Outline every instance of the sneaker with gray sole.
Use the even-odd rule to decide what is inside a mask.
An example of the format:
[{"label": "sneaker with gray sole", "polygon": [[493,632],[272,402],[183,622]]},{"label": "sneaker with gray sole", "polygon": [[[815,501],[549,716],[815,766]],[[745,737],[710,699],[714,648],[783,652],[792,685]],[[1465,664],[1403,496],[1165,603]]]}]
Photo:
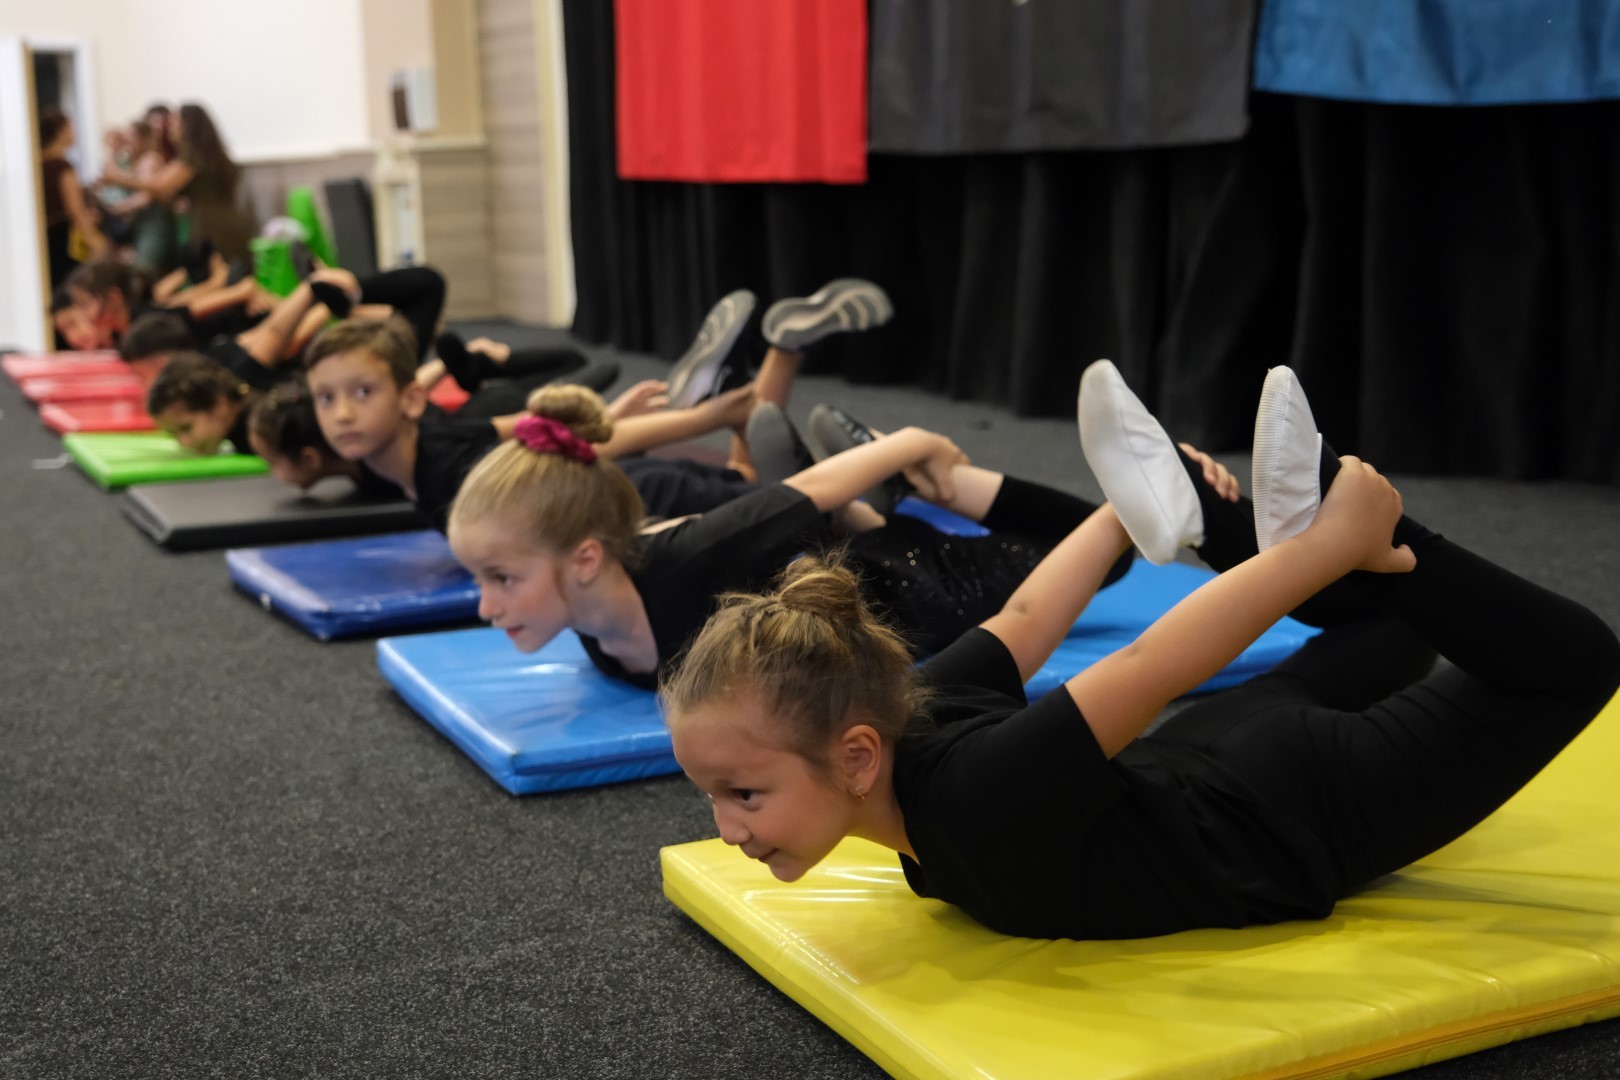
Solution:
[{"label": "sneaker with gray sole", "polygon": [[[810,409],[807,431],[812,451],[822,458],[875,441],[877,436],[867,425],[834,406],[819,404]],[[900,500],[916,491],[902,474],[896,474],[866,492],[861,498],[884,516],[888,516]]]},{"label": "sneaker with gray sole", "polygon": [[668,377],[669,409],[689,408],[714,393],[724,377],[725,362],[733,349],[757,303],[754,293],[742,288],[723,297],[706,316],[693,343],[672,368]]},{"label": "sneaker with gray sole", "polygon": [[873,282],[856,278],[845,278],[831,281],[809,297],[781,299],[770,306],[762,321],[761,332],[768,343],[791,352],[801,352],[827,337],[840,333],[864,331],[886,324],[893,316],[893,304],[885,291]]}]

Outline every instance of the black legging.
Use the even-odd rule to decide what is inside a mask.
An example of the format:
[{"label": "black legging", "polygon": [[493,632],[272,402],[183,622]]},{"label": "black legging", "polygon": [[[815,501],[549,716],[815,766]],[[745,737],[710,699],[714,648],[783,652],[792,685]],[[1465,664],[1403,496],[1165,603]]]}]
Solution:
[{"label": "black legging", "polygon": [[[1093,503],[1052,488],[1007,475],[981,524],[991,531],[988,536],[968,537],[943,534],[924,522],[899,514],[890,515],[885,526],[853,537],[849,544],[849,559],[861,575],[863,591],[879,613],[908,628],[908,641],[921,655],[935,652],[999,611],[1037,564],[1097,508]],[[1128,571],[1133,555],[1127,552],[1112,568],[1101,585],[1110,586]]]},{"label": "black legging", "polygon": [[[1408,574],[1352,574],[1326,589],[1294,615],[1325,630],[1270,673],[1190,705],[1167,721],[1153,736],[1198,747],[1236,772],[1276,809],[1315,830],[1338,864],[1342,896],[1437,849],[1476,825],[1522,787],[1583,729],[1620,685],[1620,645],[1606,625],[1584,606],[1526,581],[1403,517],[1395,538],[1416,553],[1416,568]],[[1215,500],[1196,477],[1205,511],[1206,541],[1198,553],[1219,571],[1255,553],[1251,506]],[[1436,653],[1451,665],[1431,671]]]},{"label": "black legging", "polygon": [[[543,366],[538,369],[532,368],[526,374],[486,381],[470,394],[467,400],[457,411],[458,415],[489,419],[516,414],[525,410],[529,397],[535,389],[559,382],[585,386],[601,394],[618,379],[619,366],[612,362],[589,364],[582,356],[580,365],[564,364]],[[512,361],[517,359],[519,351],[513,350]]]},{"label": "black legging", "polygon": [[361,303],[389,305],[411,325],[416,337],[418,364],[424,358],[433,341],[446,298],[446,284],[442,275],[430,267],[407,267],[383,272],[359,281]]}]

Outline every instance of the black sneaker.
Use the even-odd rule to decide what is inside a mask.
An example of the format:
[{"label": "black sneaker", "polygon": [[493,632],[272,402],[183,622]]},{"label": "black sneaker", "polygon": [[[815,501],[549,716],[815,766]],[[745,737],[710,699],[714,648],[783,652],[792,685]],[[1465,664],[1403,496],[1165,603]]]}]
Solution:
[{"label": "black sneaker", "polygon": [[693,343],[672,368],[668,377],[669,409],[688,408],[714,393],[721,383],[724,364],[758,302],[750,290],[740,289],[722,298],[707,315]]},{"label": "black sneaker", "polygon": [[[874,441],[878,438],[869,427],[837,408],[826,404],[818,404],[810,410],[808,425],[808,433],[813,448],[822,458]],[[887,517],[899,501],[916,491],[903,474],[895,474],[862,496],[867,503]]]},{"label": "black sneaker", "polygon": [[775,403],[766,402],[758,405],[751,413],[745,429],[745,438],[760,485],[779,482],[813,465],[817,460],[783,411]]},{"label": "black sneaker", "polygon": [[857,277],[834,280],[810,296],[802,298],[787,298],[776,302],[766,311],[760,330],[768,343],[791,352],[801,352],[827,337],[838,333],[864,331],[886,324],[893,317],[893,305],[885,291],[874,283]]}]

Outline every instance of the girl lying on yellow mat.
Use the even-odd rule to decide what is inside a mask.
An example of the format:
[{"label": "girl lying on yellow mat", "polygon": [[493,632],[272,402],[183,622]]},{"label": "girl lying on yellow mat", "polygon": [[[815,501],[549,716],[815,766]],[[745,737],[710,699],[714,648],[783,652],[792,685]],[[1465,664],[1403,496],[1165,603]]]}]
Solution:
[{"label": "girl lying on yellow mat", "polygon": [[[771,595],[727,597],[663,690],[677,760],[710,799],[721,836],[784,880],[797,880],[850,834],[893,849],[914,892],[953,903],[993,930],[1034,937],[1118,938],[1326,916],[1343,896],[1457,838],[1516,792],[1589,722],[1620,683],[1620,642],[1592,612],[1496,566],[1403,516],[1400,494],[1369,464],[1326,448],[1291,371],[1269,373],[1257,423],[1252,505],[1223,500],[1103,361],[1083,376],[1079,411],[1086,455],[1110,499],[1046,558],[1000,612],[915,670],[900,638],[869,615],[852,575],[834,560],[804,559],[789,568]],[[1021,684],[1051,653],[1121,552],[1133,542],[1157,563],[1189,545],[1220,574],[1125,647],[1030,705]],[[1192,704],[1144,735],[1163,707],[1220,669],[1285,613],[1324,631],[1273,672]]]}]

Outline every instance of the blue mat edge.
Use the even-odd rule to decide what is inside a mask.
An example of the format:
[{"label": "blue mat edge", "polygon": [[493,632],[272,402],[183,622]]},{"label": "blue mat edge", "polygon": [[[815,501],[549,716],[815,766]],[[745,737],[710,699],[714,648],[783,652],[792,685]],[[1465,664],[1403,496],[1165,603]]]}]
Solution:
[{"label": "blue mat edge", "polygon": [[[682,771],[671,751],[593,760],[589,766],[575,763],[552,767],[520,768],[512,763],[520,754],[494,755],[488,741],[475,739],[468,733],[477,723],[460,705],[437,690],[398,649],[394,638],[384,638],[375,643],[380,674],[418,715],[459,748],[507,792],[517,795],[562,791],[672,774]],[[468,631],[444,631],[444,633],[464,633]]]}]

